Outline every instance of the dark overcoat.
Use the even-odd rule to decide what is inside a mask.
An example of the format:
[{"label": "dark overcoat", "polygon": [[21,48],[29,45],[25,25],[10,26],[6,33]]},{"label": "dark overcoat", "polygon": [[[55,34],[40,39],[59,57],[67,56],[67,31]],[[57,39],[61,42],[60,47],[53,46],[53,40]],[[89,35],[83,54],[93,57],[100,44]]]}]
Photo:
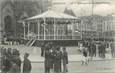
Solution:
[{"label": "dark overcoat", "polygon": [[30,73],[32,68],[30,60],[26,58],[25,60],[24,58],[23,67],[23,73]]}]

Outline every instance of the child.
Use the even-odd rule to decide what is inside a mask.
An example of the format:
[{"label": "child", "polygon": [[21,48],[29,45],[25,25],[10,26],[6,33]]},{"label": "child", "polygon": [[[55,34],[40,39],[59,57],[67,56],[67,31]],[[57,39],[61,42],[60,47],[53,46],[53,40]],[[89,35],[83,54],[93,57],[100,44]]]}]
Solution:
[{"label": "child", "polygon": [[85,65],[83,64],[87,65],[88,63],[87,52],[87,48],[84,48],[82,51],[83,56],[82,57],[82,65]]}]

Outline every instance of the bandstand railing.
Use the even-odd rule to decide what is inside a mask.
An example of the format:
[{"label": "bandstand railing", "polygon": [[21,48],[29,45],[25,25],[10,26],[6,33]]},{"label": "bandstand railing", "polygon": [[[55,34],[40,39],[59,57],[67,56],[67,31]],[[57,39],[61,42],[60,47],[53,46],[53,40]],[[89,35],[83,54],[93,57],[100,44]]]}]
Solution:
[{"label": "bandstand railing", "polygon": [[43,40],[80,40],[81,38],[82,37],[78,35],[74,36],[66,35],[60,35],[56,36],[52,35],[45,35],[45,38],[44,35],[39,35],[41,36],[33,36],[35,37],[31,36],[33,37],[29,36],[29,37],[25,39],[32,40],[30,39]]}]

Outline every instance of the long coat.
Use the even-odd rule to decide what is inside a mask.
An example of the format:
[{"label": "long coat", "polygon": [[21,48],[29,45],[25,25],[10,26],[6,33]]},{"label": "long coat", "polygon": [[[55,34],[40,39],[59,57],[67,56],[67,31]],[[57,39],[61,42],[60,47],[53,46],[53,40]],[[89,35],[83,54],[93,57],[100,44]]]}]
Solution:
[{"label": "long coat", "polygon": [[3,64],[1,66],[2,68],[3,73],[4,71],[7,72],[10,70],[11,66],[10,60],[8,58],[2,57],[1,63]]},{"label": "long coat", "polygon": [[19,66],[15,63],[13,63],[11,68],[10,69],[8,73],[20,73],[20,69]]},{"label": "long coat", "polygon": [[55,55],[54,64],[54,71],[56,72],[60,72],[61,70],[61,64],[62,52],[61,51],[57,51]]},{"label": "long coat", "polygon": [[25,60],[24,58],[23,69],[23,73],[30,73],[32,68],[30,60],[26,58]]},{"label": "long coat", "polygon": [[62,54],[62,58],[63,64],[64,65],[68,64],[68,54],[65,50]]},{"label": "long coat", "polygon": [[45,68],[50,68],[51,64],[50,52],[49,51],[45,51],[45,63],[44,61],[45,65]]}]

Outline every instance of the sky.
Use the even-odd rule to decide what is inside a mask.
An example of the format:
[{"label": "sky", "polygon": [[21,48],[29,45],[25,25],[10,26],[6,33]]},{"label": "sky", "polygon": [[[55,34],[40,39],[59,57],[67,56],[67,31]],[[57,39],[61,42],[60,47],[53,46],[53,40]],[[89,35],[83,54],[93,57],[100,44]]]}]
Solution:
[{"label": "sky", "polygon": [[115,13],[115,0],[112,0],[112,5],[114,15]]},{"label": "sky", "polygon": [[[95,2],[100,2],[103,4],[94,4],[93,6],[94,6],[93,10],[92,9],[92,5],[93,4],[82,4],[85,3],[90,3],[93,1],[91,0],[55,0],[51,1],[55,4],[52,5],[54,10],[58,11],[63,12],[65,8],[71,9],[76,15],[77,16],[87,16],[92,14],[92,11],[93,11],[93,15],[94,14],[104,16],[106,16],[114,13],[115,15],[115,0],[92,0]],[[106,3],[106,4],[102,2],[108,2],[110,3]]]}]

